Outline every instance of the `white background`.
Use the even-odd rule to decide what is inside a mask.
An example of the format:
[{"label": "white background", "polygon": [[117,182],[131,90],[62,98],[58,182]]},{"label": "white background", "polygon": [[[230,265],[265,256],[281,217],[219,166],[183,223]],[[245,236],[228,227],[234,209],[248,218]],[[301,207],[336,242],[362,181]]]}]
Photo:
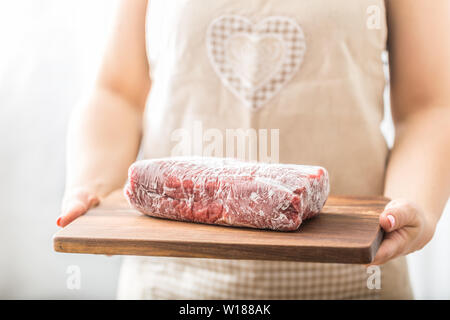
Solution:
[{"label": "white background", "polygon": [[[106,35],[115,11],[117,0],[0,0],[0,224],[0,298],[41,299],[49,298],[66,299],[114,298],[120,263],[120,257],[58,254],[52,251],[52,235],[57,229],[55,222],[59,209],[64,183],[64,156],[66,126],[71,109],[91,85],[103,48]],[[450,299],[450,210],[446,209],[433,241],[422,251],[409,256],[411,277],[417,298],[431,298]],[[72,265],[80,266],[81,273],[81,290],[69,290],[66,285],[67,268]],[[382,128],[391,142],[393,135],[392,125],[385,121]]]}]

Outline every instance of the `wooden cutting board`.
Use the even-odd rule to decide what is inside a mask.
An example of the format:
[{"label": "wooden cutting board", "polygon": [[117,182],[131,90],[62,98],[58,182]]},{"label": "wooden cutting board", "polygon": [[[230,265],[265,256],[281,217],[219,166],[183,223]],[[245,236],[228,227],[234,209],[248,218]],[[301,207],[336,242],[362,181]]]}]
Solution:
[{"label": "wooden cutting board", "polygon": [[131,255],[154,256],[210,258],[270,260],[367,264],[372,261],[384,234],[379,226],[378,217],[389,199],[381,197],[330,197],[322,211],[316,218],[305,221],[296,232],[282,232],[210,225],[173,221],[145,216],[130,208],[119,191],[103,201],[102,205],[91,210],[54,235],[54,248],[56,252],[114,255]]}]

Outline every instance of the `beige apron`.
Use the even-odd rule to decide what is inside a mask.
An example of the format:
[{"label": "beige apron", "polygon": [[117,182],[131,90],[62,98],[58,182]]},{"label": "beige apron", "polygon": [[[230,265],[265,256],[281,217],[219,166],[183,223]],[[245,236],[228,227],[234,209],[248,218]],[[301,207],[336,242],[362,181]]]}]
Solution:
[{"label": "beige apron", "polygon": [[[150,1],[147,22],[147,46],[153,87],[148,102],[142,155],[146,158],[163,157],[182,153],[224,156],[215,148],[215,154],[208,154],[208,139],[199,144],[198,133],[226,137],[226,129],[266,129],[269,135],[279,129],[279,162],[322,165],[330,171],[331,194],[379,195],[383,193],[383,181],[388,150],[379,126],[383,115],[383,92],[385,84],[381,55],[385,47],[387,30],[383,0],[302,0],[298,1],[260,0],[178,0],[174,1]],[[363,266],[357,265],[261,261],[236,261],[209,259],[127,257],[123,264],[119,284],[118,298],[179,299],[333,299],[412,298],[405,258],[393,260],[381,268],[381,289],[369,289],[367,283],[370,275]]]}]

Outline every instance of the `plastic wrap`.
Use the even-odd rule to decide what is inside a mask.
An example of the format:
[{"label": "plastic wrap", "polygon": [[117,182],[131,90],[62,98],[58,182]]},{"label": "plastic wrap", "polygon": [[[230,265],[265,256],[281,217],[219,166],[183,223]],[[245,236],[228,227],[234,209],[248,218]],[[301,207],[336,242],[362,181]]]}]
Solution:
[{"label": "plastic wrap", "polygon": [[318,214],[326,201],[329,191],[328,172],[322,167],[297,165],[256,163],[246,162],[232,159],[214,158],[195,158],[183,157],[146,160],[136,162],[129,168],[129,178],[124,190],[126,197],[131,205],[146,215],[184,221],[287,231],[297,230],[302,221]]}]

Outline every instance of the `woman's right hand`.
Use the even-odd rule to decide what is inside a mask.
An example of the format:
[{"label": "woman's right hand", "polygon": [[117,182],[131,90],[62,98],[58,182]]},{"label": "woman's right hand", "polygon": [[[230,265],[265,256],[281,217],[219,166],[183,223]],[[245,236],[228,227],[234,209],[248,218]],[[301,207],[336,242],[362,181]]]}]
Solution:
[{"label": "woman's right hand", "polygon": [[64,227],[71,223],[74,220],[85,213],[91,208],[97,206],[100,202],[100,197],[92,189],[84,187],[80,187],[66,191],[66,192],[63,198],[61,213],[56,222],[59,227]]}]

